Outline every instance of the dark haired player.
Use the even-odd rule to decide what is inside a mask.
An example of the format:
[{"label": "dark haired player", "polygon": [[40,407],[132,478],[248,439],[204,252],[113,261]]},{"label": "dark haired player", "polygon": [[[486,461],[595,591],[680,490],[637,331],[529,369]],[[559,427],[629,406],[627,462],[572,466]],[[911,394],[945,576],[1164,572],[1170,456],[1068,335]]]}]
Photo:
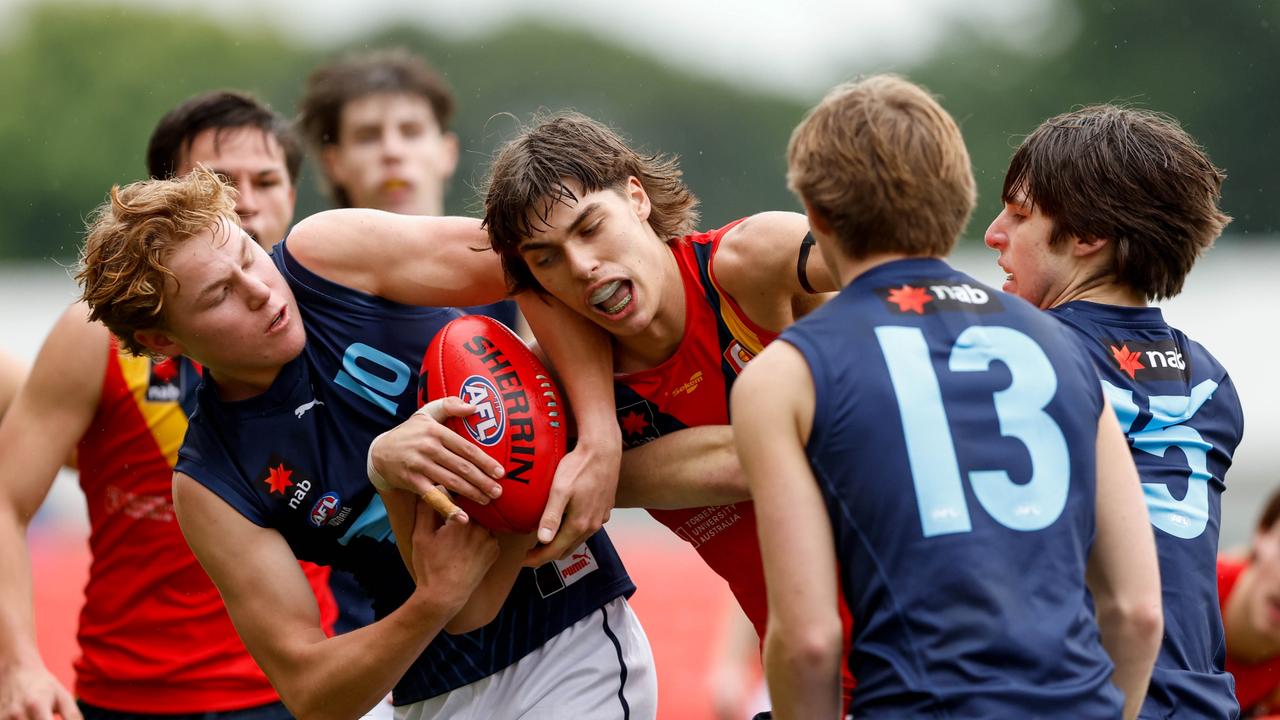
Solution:
[{"label": "dark haired player", "polygon": [[[549,294],[605,330],[612,336],[617,419],[627,450],[624,461],[661,469],[638,483],[625,478],[619,483],[618,506],[644,508],[688,543],[727,584],[762,638],[767,614],[754,511],[732,452],[727,395],[743,368],[782,329],[826,299],[822,292],[835,287],[820,258],[806,241],[807,223],[802,215],[778,212],[758,214],[709,232],[694,232],[696,199],[683,183],[675,159],[639,154],[611,129],[582,115],[569,113],[549,118],[526,130],[501,149],[492,166],[484,219],[493,244],[518,288],[533,288]],[[660,437],[671,442],[649,446]]]},{"label": "dark haired player", "polygon": [[1229,220],[1217,207],[1224,175],[1174,120],[1148,111],[1096,105],[1049,119],[1027,137],[1014,155],[1001,193],[1006,207],[986,231],[986,243],[1000,253],[998,263],[1008,274],[1005,289],[1050,312],[1071,328],[1091,358],[1131,448],[1155,531],[1163,589],[1165,633],[1142,714],[1144,718],[1186,717],[1229,719],[1239,715],[1231,677],[1225,670],[1221,617],[1204,609],[1216,603],[1215,567],[1225,475],[1243,433],[1243,414],[1234,385],[1225,369],[1205,348],[1165,322],[1160,310],[1147,302],[1177,296],[1197,257],[1213,243]]},{"label": "dark haired player", "polygon": [[[370,208],[405,214],[440,215],[445,211],[444,197],[459,160],[459,139],[451,129],[456,103],[454,94],[445,79],[421,57],[401,48],[354,52],[315,68],[309,75],[303,97],[299,101],[298,125],[316,156],[326,186],[337,207]],[[490,316],[516,329],[519,313],[515,301],[505,300],[462,311]]]}]

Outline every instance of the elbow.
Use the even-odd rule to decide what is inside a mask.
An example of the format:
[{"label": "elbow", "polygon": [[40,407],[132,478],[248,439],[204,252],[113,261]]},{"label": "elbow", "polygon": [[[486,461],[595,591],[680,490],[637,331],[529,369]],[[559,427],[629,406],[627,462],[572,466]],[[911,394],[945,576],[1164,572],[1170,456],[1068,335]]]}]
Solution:
[{"label": "elbow", "polygon": [[838,616],[831,622],[810,622],[801,627],[789,628],[777,627],[771,619],[766,641],[766,651],[772,662],[781,662],[790,667],[810,671],[820,671],[826,668],[839,666],[843,640],[842,629]]},{"label": "elbow", "polygon": [[1162,641],[1164,628],[1163,621],[1163,610],[1160,598],[1158,594],[1154,599],[1139,605],[1130,612],[1127,622],[1131,628],[1135,638],[1151,649],[1153,653],[1157,652]]},{"label": "elbow", "polygon": [[1128,599],[1120,599],[1105,607],[1099,605],[1099,620],[1104,629],[1111,628],[1113,633],[1129,647],[1140,647],[1150,650],[1153,655],[1158,651],[1163,635],[1163,610],[1160,595],[1156,593]]}]

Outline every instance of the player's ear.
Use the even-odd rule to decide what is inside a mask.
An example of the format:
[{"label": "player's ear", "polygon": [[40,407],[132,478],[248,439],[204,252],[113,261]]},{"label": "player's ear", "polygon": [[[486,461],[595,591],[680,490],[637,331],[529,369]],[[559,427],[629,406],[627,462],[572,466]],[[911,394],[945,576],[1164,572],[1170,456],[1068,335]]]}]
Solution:
[{"label": "player's ear", "polygon": [[1084,258],[1095,254],[1105,249],[1111,244],[1109,239],[1095,236],[1071,236],[1069,240],[1073,254],[1077,257]]},{"label": "player's ear", "polygon": [[634,213],[641,222],[647,221],[651,211],[651,203],[643,185],[638,178],[631,176],[627,180],[624,189],[624,195],[629,201]]},{"label": "player's ear", "polygon": [[184,349],[175,339],[163,330],[155,329],[138,330],[133,333],[133,339],[146,350],[156,355],[168,357],[175,357],[183,354]]}]

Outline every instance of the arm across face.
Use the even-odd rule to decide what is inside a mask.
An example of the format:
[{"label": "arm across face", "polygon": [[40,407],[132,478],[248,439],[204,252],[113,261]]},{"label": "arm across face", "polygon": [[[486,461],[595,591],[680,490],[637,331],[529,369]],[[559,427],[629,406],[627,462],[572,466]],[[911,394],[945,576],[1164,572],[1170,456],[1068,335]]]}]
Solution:
[{"label": "arm across face", "polygon": [[615,502],[622,451],[620,431],[617,426],[613,388],[612,346],[608,335],[593,323],[552,298],[526,292],[516,298],[538,341],[539,348],[563,389],[572,409],[578,434],[576,446],[561,461],[556,471],[546,509],[539,524],[538,539],[542,545],[529,554],[525,565],[536,566],[551,560],[565,557],[601,528],[608,519]]},{"label": "arm across face", "polygon": [[489,239],[477,220],[459,217],[435,217],[402,215],[366,209],[342,209],[318,213],[297,224],[286,241],[291,254],[308,269],[336,283],[404,304],[430,306],[466,306],[489,304],[507,296],[506,280],[497,255],[489,248]]}]

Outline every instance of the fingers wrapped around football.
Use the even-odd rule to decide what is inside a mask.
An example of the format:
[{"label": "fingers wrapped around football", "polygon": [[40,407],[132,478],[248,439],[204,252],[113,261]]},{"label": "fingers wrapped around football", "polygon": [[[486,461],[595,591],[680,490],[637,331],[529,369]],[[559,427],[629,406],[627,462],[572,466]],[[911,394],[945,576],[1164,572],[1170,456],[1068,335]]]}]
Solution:
[{"label": "fingers wrapped around football", "polygon": [[547,501],[555,471],[566,450],[565,408],[560,392],[544,366],[521,339],[502,323],[484,316],[465,316],[451,321],[440,330],[427,348],[420,374],[419,405],[447,396],[458,397],[478,409],[473,415],[446,418],[445,425],[502,465],[507,473],[498,481],[503,489],[500,497],[483,506],[460,496],[454,499],[473,520],[496,532],[528,533],[536,530]]}]

